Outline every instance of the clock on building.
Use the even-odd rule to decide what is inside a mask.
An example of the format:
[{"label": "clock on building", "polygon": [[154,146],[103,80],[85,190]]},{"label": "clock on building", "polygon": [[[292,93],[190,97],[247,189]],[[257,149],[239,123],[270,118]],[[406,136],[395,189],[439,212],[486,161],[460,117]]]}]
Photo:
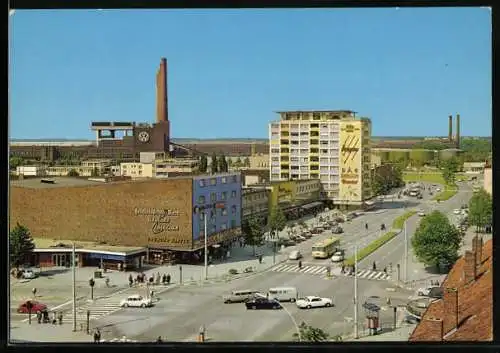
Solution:
[{"label": "clock on building", "polygon": [[141,131],[138,135],[138,139],[139,141],[144,143],[149,141],[150,135],[149,137],[149,133],[145,131]]}]

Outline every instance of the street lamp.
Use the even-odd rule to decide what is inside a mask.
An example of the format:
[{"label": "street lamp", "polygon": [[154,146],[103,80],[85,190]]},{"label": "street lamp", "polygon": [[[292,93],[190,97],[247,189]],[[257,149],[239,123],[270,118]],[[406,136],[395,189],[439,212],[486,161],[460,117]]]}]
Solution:
[{"label": "street lamp", "polygon": [[[208,278],[208,244],[207,223],[207,216],[206,207],[204,206],[198,207],[200,206],[195,206],[194,210],[194,214],[201,214],[203,215],[204,227],[204,266],[205,280],[209,279]],[[215,203],[213,206],[215,207]]]}]

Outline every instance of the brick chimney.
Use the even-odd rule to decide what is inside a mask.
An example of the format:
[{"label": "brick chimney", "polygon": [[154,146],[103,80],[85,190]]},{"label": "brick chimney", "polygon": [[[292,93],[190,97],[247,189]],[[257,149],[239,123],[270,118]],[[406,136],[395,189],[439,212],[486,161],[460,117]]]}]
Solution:
[{"label": "brick chimney", "polygon": [[482,262],[482,256],[483,242],[483,238],[476,235],[472,240],[472,251],[475,255],[475,259],[476,267],[480,266]]},{"label": "brick chimney", "polygon": [[428,317],[430,318],[428,318],[423,319],[428,322],[423,326],[430,328],[431,329],[427,330],[425,340],[428,341],[443,341],[444,333],[443,324],[443,320],[439,318]]},{"label": "brick chimney", "polygon": [[448,135],[448,139],[450,143],[453,141],[453,116],[451,115],[450,114],[448,120],[449,118],[448,124],[449,122]]},{"label": "brick chimney", "polygon": [[460,116],[461,115],[457,114],[456,119],[456,146],[459,150],[460,146]]},{"label": "brick chimney", "polygon": [[458,327],[458,289],[454,288],[446,288],[444,292],[443,299],[444,308],[443,321],[443,336],[454,329]]},{"label": "brick chimney", "polygon": [[467,284],[475,280],[477,275],[476,258],[476,253],[472,251],[466,251],[464,257],[464,262],[465,260],[463,272],[464,283]]}]

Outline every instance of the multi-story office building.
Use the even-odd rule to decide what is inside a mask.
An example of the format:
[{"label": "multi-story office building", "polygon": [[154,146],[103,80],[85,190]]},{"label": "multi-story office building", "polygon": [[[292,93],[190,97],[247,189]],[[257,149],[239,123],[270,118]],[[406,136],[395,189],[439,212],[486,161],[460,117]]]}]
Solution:
[{"label": "multi-story office building", "polygon": [[371,123],[369,119],[356,117],[353,111],[293,111],[289,112],[279,112],[280,120],[271,122],[269,130],[270,146],[270,181],[305,179],[320,179],[323,189],[323,197],[337,204],[356,205],[371,197],[370,182],[370,174],[371,152],[370,147]]}]

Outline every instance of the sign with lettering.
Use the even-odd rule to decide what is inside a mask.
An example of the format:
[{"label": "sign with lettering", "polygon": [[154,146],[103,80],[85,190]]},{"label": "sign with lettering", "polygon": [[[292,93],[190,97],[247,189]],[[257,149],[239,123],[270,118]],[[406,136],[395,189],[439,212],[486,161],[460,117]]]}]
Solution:
[{"label": "sign with lettering", "polygon": [[[235,228],[224,230],[214,234],[209,234],[208,237],[207,241],[207,245],[210,246],[232,239],[237,236],[241,235],[241,229],[242,228],[239,227]],[[199,248],[204,246],[204,237],[200,237],[200,239],[196,240],[194,244],[194,248]]]},{"label": "sign with lettering", "polygon": [[134,212],[135,216],[143,217],[150,226],[150,232],[152,233],[148,238],[148,242],[153,243],[164,243],[175,246],[184,245],[189,245],[191,242],[189,238],[183,237],[178,234],[167,234],[181,231],[179,225],[177,224],[180,213],[177,209],[142,208],[135,207]]}]

